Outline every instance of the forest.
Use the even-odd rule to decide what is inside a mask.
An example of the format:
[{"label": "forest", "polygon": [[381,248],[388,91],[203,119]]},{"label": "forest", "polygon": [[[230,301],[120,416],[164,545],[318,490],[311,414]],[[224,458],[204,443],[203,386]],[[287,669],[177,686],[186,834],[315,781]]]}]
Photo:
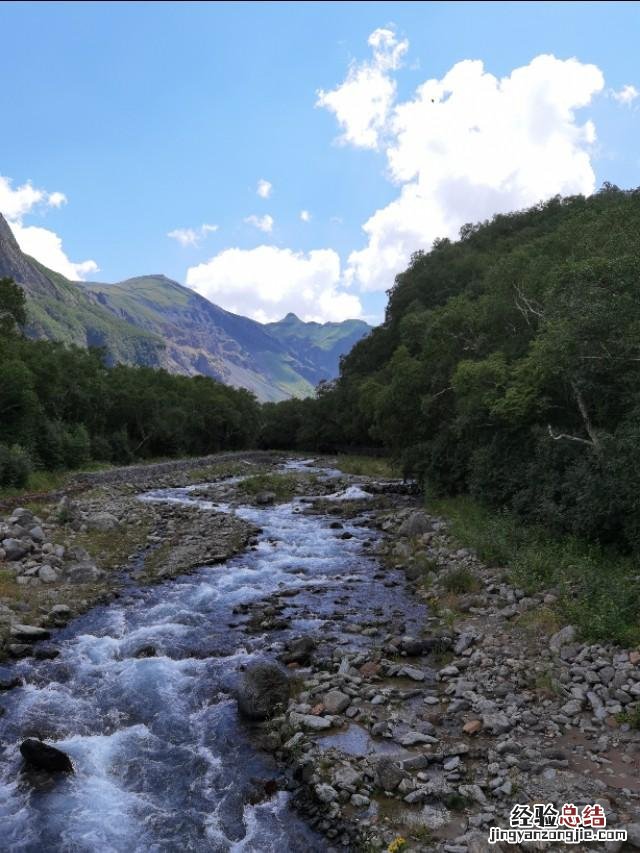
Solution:
[{"label": "forest", "polygon": [[26,340],[21,331],[25,321],[24,292],[9,279],[1,279],[0,288],[0,486],[22,487],[33,470],[55,471],[80,468],[94,462],[124,464],[141,459],[199,455],[254,445],[259,423],[259,405],[249,391],[234,389],[207,377],[171,375],[164,370],[120,365],[108,367],[101,349],[85,349],[42,340]]},{"label": "forest", "polygon": [[385,321],[343,358],[339,380],[320,387],[314,399],[264,405],[260,439],[262,446],[328,451],[351,447],[380,449],[398,460],[406,475],[418,477],[431,497],[466,495],[558,534],[569,534],[631,552],[640,550],[640,190],[624,191],[607,184],[592,197],[558,197],[522,212],[495,216],[491,221],[462,227],[458,241],[437,240],[430,252],[417,252],[389,290]]}]

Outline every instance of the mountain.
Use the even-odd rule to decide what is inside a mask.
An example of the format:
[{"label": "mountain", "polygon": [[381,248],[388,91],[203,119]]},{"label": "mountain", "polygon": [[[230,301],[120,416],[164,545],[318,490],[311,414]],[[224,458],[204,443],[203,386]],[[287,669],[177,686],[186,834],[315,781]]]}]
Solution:
[{"label": "mountain", "polygon": [[51,339],[83,347],[94,346],[105,346],[110,361],[155,366],[160,366],[163,358],[164,342],[159,336],[134,326],[105,311],[84,288],[45,267],[21,251],[6,220],[0,215],[0,277],[9,277],[22,286],[26,293],[28,320],[26,332],[30,337]]},{"label": "mountain", "polygon": [[265,328],[278,339],[286,343],[296,355],[301,365],[300,372],[315,386],[323,379],[338,377],[340,358],[344,355],[362,338],[371,331],[371,327],[362,320],[348,320],[341,322],[329,322],[322,324],[315,322],[303,322],[294,313],[289,313],[283,320],[265,324]]},{"label": "mountain", "polygon": [[103,346],[109,361],[163,367],[173,373],[209,375],[227,384],[250,389],[263,401],[309,396],[320,380],[337,376],[339,358],[371,328],[360,321],[320,324],[303,322],[291,314],[278,323],[264,324],[227,312],[193,291],[162,275],[139,276],[116,284],[73,282],[45,267],[21,251],[7,223],[0,214],[0,277],[10,277],[24,288],[27,298],[27,334],[32,337],[58,340],[84,347]]}]

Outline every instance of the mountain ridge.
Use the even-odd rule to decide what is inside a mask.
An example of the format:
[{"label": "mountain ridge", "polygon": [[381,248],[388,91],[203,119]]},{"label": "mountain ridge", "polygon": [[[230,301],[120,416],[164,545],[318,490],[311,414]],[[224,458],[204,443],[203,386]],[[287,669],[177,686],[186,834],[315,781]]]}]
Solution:
[{"label": "mountain ridge", "polygon": [[319,381],[337,376],[340,357],[371,328],[360,320],[325,324],[305,323],[291,313],[278,322],[266,324],[229,312],[161,273],[133,277],[113,284],[94,282],[73,282],[22,252],[7,222],[0,213],[0,277],[9,277],[22,287],[27,297],[27,336],[34,338],[46,338],[83,347],[98,346],[105,348],[107,361],[166,368],[170,372],[188,375],[207,375],[227,384],[252,390],[261,401],[272,401],[311,395]]}]

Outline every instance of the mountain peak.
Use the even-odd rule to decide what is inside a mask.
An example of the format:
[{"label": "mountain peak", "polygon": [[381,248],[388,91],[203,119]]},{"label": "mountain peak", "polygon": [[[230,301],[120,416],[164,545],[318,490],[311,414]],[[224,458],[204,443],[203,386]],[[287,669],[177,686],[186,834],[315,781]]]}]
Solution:
[{"label": "mountain peak", "polygon": [[295,322],[298,323],[302,322],[298,316],[294,313],[293,312],[289,312],[283,319],[281,322],[287,322],[291,323]]},{"label": "mountain peak", "polygon": [[0,241],[9,245],[11,249],[19,251],[19,247],[11,229],[5,217],[0,212]]}]

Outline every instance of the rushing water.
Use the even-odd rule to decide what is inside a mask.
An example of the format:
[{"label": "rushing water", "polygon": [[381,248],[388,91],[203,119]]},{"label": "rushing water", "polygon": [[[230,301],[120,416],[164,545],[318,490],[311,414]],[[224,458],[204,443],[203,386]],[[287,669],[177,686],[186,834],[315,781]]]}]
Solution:
[{"label": "rushing water", "polygon": [[[234,511],[263,528],[257,548],[215,567],[207,567],[157,587],[129,590],[123,598],[76,619],[55,636],[60,655],[50,662],[25,659],[6,669],[24,678],[24,684],[3,697],[4,716],[0,717],[0,849],[25,853],[171,851],[323,851],[328,847],[291,812],[284,791],[257,805],[247,805],[247,792],[260,780],[278,776],[272,760],[253,746],[251,727],[239,721],[232,693],[242,666],[291,634],[340,632],[335,596],[347,591],[351,607],[343,608],[345,620],[402,609],[401,589],[386,589],[372,577],[375,567],[361,546],[372,532],[356,522],[345,525],[354,538],[342,541],[323,516],[304,515],[298,502],[265,508],[240,507]],[[302,589],[291,602],[292,623],[287,631],[258,636],[245,634],[233,606],[258,600],[284,587]],[[23,772],[19,744],[24,737],[36,732],[72,756],[77,773],[48,778]],[[150,493],[145,499],[195,502],[187,488]],[[137,651],[150,644],[158,651],[155,657],[136,657]]]}]

